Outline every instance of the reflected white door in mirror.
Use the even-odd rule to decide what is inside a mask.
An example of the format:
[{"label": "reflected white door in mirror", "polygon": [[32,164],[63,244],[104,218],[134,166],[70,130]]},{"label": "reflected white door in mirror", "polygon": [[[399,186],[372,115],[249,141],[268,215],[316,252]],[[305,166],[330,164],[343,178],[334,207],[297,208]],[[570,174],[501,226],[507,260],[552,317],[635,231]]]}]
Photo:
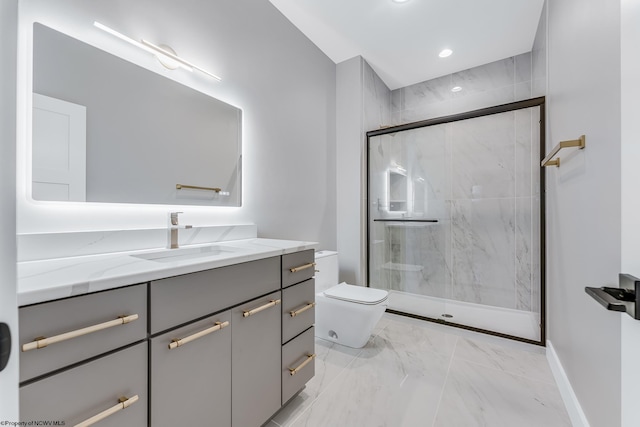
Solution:
[{"label": "reflected white door in mirror", "polygon": [[32,138],[33,150],[33,180],[32,195],[34,199],[50,201],[86,201],[86,107],[54,98],[35,93],[33,93],[33,134]]}]

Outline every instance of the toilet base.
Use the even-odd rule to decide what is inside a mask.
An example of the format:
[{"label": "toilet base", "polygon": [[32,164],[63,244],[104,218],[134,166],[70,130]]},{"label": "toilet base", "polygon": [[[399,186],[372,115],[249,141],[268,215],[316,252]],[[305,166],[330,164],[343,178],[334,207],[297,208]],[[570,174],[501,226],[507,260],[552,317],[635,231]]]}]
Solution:
[{"label": "toilet base", "polygon": [[367,343],[375,327],[381,318],[387,307],[386,301],[373,305],[367,305],[344,301],[326,297],[323,293],[317,293],[316,298],[316,309],[315,336],[319,338],[354,348],[361,348]]}]

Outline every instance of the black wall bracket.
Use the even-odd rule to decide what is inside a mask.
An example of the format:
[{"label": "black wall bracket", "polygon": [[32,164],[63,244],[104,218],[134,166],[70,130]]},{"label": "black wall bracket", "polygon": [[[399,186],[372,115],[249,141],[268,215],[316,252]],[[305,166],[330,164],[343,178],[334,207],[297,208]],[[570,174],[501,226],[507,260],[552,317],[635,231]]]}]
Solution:
[{"label": "black wall bracket", "polygon": [[6,323],[0,323],[0,371],[4,370],[8,363],[11,350],[11,335],[9,327]]},{"label": "black wall bracket", "polygon": [[608,310],[621,312],[625,312],[636,320],[640,320],[640,309],[635,309],[640,306],[640,279],[627,274],[619,274],[619,287],[602,287],[598,288],[590,287],[585,287],[585,292],[595,299],[599,303]]}]

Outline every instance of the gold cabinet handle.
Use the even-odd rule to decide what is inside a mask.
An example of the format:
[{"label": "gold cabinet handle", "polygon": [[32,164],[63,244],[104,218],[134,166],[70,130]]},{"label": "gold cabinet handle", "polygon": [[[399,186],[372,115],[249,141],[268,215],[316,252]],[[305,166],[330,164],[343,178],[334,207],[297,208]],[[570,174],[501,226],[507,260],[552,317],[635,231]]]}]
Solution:
[{"label": "gold cabinet handle", "polygon": [[302,369],[308,364],[316,357],[315,353],[311,354],[307,354],[307,358],[299,365],[295,368],[289,368],[290,374],[292,376],[293,376]]},{"label": "gold cabinet handle", "polygon": [[253,309],[251,310],[244,310],[243,313],[243,317],[248,317],[253,315],[268,308],[273,307],[281,303],[281,302],[280,298],[276,300],[272,300],[268,303],[261,306]]},{"label": "gold cabinet handle", "polygon": [[132,314],[134,315],[120,316],[116,319],[73,331],[57,335],[49,338],[43,337],[38,337],[33,341],[23,345],[22,348],[22,353],[30,350],[43,348],[49,345],[64,341],[92,333],[109,328],[125,324],[138,319],[138,314]]},{"label": "gold cabinet handle", "polygon": [[87,427],[92,425],[112,415],[117,412],[126,408],[137,402],[139,399],[138,395],[135,395],[129,398],[123,397],[118,398],[118,404],[88,419],[80,423],[75,425],[75,427]]},{"label": "gold cabinet handle", "polygon": [[181,339],[173,339],[171,343],[168,346],[169,349],[174,349],[179,347],[192,341],[196,340],[209,334],[217,331],[228,326],[230,322],[227,321],[223,322],[215,322],[215,326],[209,328],[186,337]]},{"label": "gold cabinet handle", "polygon": [[297,267],[291,268],[289,269],[291,273],[295,273],[309,268],[315,267],[316,263],[314,262],[306,264]]},{"label": "gold cabinet handle", "polygon": [[293,317],[295,317],[300,314],[315,306],[317,304],[314,302],[307,304],[301,308],[297,310],[293,311],[290,312],[290,316]]}]

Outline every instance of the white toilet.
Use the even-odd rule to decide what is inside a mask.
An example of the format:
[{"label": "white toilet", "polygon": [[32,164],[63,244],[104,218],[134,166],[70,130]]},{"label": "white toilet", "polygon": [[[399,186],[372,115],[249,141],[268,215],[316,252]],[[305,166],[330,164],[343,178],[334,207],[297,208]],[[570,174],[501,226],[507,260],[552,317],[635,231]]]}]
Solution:
[{"label": "white toilet", "polygon": [[367,343],[373,330],[385,311],[387,306],[388,291],[366,287],[350,285],[345,283],[338,284],[338,253],[331,251],[319,251],[315,253],[316,271],[315,277],[316,301],[315,317],[316,315],[315,335],[320,338],[355,348],[361,348]]}]

